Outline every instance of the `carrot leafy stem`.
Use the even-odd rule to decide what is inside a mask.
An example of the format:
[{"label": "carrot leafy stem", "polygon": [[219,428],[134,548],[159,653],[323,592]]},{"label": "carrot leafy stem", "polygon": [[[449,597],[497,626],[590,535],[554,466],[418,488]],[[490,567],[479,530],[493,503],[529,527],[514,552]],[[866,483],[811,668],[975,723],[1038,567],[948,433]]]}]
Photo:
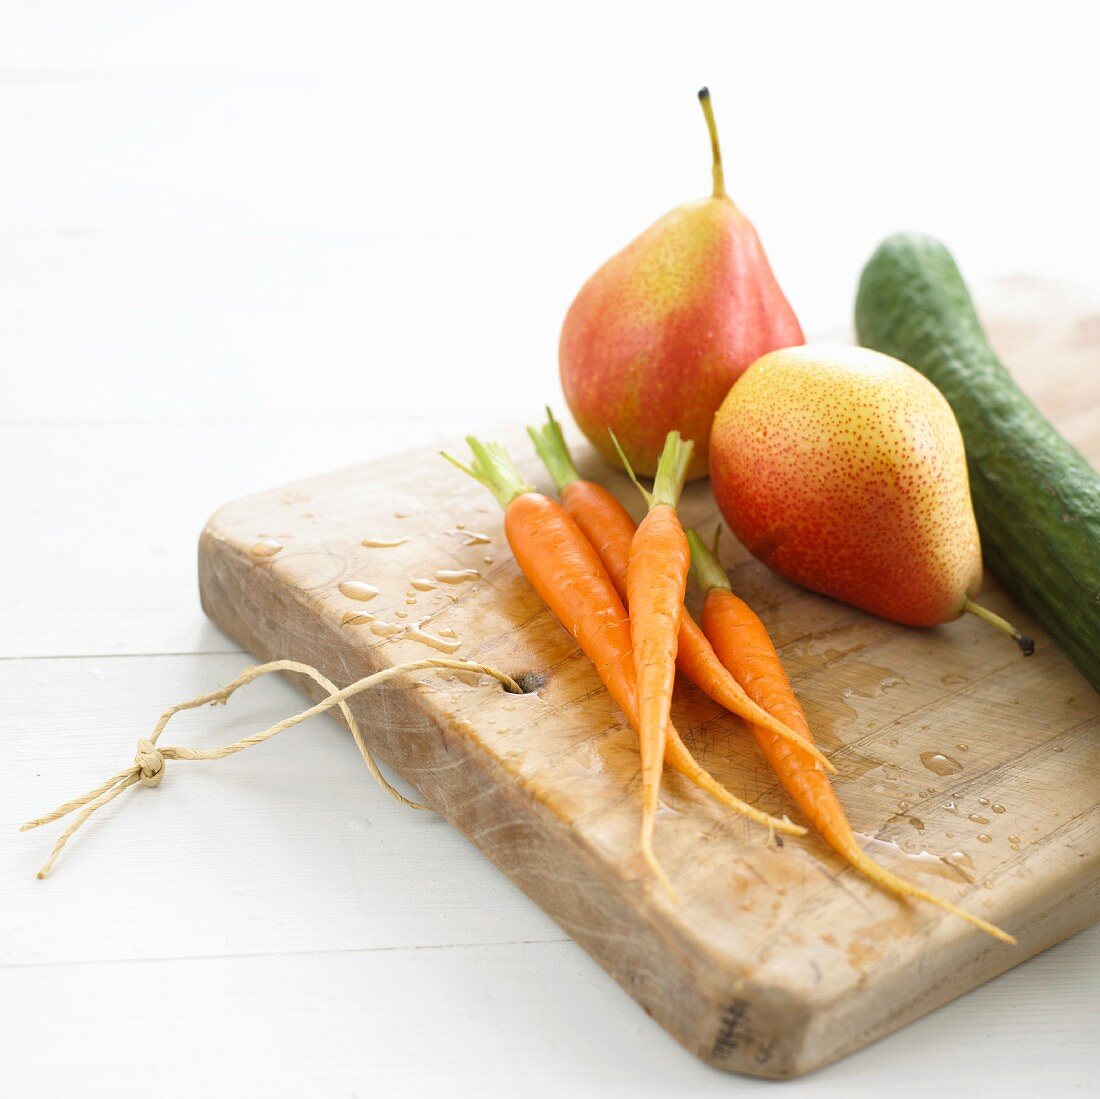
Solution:
[{"label": "carrot leafy stem", "polygon": [[440,452],[442,457],[490,490],[502,508],[506,509],[516,497],[535,491],[535,486],[523,480],[506,449],[501,444],[494,442],[484,443],[469,435],[466,440],[474,456],[471,465],[467,466],[445,452]]},{"label": "carrot leafy stem", "polygon": [[[691,571],[697,584],[704,595],[716,589],[732,590],[728,577],[717,558],[716,553],[709,549],[695,530],[690,528],[685,531],[691,552]],[[717,551],[717,536],[713,547]]]},{"label": "carrot leafy stem", "polygon": [[552,478],[559,493],[564,491],[567,486],[579,480],[580,476],[574,465],[566,443],[560,423],[554,417],[551,410],[546,407],[547,423],[538,428],[528,426],[527,431],[540,458]]}]

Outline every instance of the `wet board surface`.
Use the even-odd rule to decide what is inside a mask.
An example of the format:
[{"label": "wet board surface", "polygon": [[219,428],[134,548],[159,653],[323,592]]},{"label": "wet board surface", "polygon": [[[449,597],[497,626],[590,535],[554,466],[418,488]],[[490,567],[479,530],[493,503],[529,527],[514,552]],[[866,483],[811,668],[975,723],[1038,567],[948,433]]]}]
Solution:
[{"label": "wet board surface", "polygon": [[[636,846],[639,786],[636,740],[571,637],[554,622],[516,567],[503,537],[501,513],[486,491],[442,462],[434,449],[401,455],[248,497],[220,509],[201,536],[200,577],[204,609],[218,625],[262,659],[290,658],[314,664],[341,686],[387,666],[440,653],[542,677],[537,693],[509,696],[493,681],[463,673],[427,671],[360,696],[351,703],[372,746],[605,967],[646,1010],[695,1054],[722,1068],[768,1077],[796,1076],[853,1051],[1031,956],[1100,917],[1100,820],[1094,795],[1100,764],[1100,699],[1046,635],[987,577],[982,600],[1036,636],[1037,654],[1025,661],[1008,640],[972,618],[932,630],[907,630],[797,588],[775,577],[729,538],[722,553],[736,590],[760,613],[775,640],[815,733],[839,770],[835,783],[853,825],[881,863],[1015,933],[1019,946],[1004,946],[929,905],[903,905],[867,884],[814,837],[771,843],[765,830],[730,814],[675,774],[665,775],[656,848],[679,893],[676,904],[645,873]],[[1100,310],[1057,284],[1022,278],[998,282],[997,295],[981,302],[994,342],[1020,382],[1095,465],[1100,456]],[[740,723],[682,684],[673,717],[696,758],[734,792],[770,812],[800,818]],[[605,482],[639,515],[634,489],[577,444],[581,473]],[[708,530],[718,518],[706,482],[688,487],[684,520]],[[547,487],[519,427],[503,435],[527,475]]]}]

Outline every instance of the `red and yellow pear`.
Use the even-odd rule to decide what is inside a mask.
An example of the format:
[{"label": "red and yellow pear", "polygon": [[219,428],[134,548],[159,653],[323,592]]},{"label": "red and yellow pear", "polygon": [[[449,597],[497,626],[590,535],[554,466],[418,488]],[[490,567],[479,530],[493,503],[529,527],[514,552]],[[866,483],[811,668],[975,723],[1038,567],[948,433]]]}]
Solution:
[{"label": "red and yellow pear", "polygon": [[779,350],[759,358],[731,390],[715,416],[710,442],[710,470],[715,499],[730,528],[752,554],[787,579],[888,619],[911,626],[934,626],[971,611],[1011,634],[1026,653],[1033,644],[1002,619],[972,601],[983,581],[979,534],[971,502],[963,438],[950,406],[932,382],[898,359],[863,348],[822,344]]},{"label": "red and yellow pear", "polygon": [[748,366],[766,352],[804,342],[799,322],[775,279],[754,226],[726,194],[717,131],[708,90],[698,93],[710,133],[713,155],[713,193],[707,198],[679,206],[661,218],[591,276],[570,307],[561,332],[559,358],[563,393],[577,424],[606,460],[622,466],[608,433],[613,430],[634,470],[652,477],[668,431],[676,430],[696,444],[689,478],[704,476],[707,468],[707,444],[714,414],[731,386]]}]

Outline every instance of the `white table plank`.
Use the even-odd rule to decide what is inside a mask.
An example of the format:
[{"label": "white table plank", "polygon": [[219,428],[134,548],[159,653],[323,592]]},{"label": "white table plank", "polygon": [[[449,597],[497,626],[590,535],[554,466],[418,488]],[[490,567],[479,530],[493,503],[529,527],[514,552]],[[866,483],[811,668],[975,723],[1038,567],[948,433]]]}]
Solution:
[{"label": "white table plank", "polygon": [[[79,1085],[81,1094],[183,1096],[199,1094],[256,1096],[441,1095],[527,1096],[596,1095],[604,1097],[774,1095],[776,1084],[721,1074],[688,1056],[571,943],[536,943],[435,950],[370,950],[283,956],[53,966],[0,970],[0,993],[10,1009],[2,1038],[9,1046],[0,1062],[0,1091],[15,1096],[53,1096]],[[876,1044],[810,1077],[781,1085],[789,1099],[923,1099],[931,1089],[950,1095],[994,1095],[1001,1099],[1034,1099],[1035,1095],[1086,1095],[1095,1071],[1095,1003],[1100,991],[1100,970],[1081,964],[1083,939],[1100,946],[1100,932],[1093,929]]]},{"label": "white table plank", "polygon": [[[556,347],[559,325],[578,275],[541,271],[536,286],[512,274],[524,261],[518,253],[489,255],[458,233],[426,264],[432,240],[377,234],[221,230],[181,234],[163,229],[125,233],[67,226],[52,234],[3,238],[3,261],[0,265],[0,362],[10,363],[0,415],[8,418],[239,417],[360,416],[367,418],[449,417],[452,425],[514,412],[520,387],[538,402],[557,390]],[[74,98],[87,98],[87,89],[71,89]],[[497,298],[488,312],[481,294]]]},{"label": "white table plank", "polygon": [[[0,10],[0,75],[5,87],[0,159],[18,169],[0,174],[0,235],[60,239],[66,231],[148,241],[147,249],[62,250],[50,260],[7,260],[24,322],[37,336],[18,345],[41,363],[45,348],[106,368],[110,397],[126,399],[161,364],[186,362],[196,376],[217,378],[233,395],[248,394],[238,376],[270,365],[253,351],[293,349],[325,372],[308,349],[320,343],[346,359],[360,343],[408,366],[443,361],[497,378],[524,378],[552,361],[557,325],[569,297],[596,265],[671,206],[706,193],[709,183],[705,133],[692,92],[712,81],[732,192],[759,226],[780,279],[811,330],[848,315],[858,269],[879,238],[901,225],[922,226],[954,242],[973,277],[1017,268],[1093,280],[1092,249],[1080,247],[1094,204],[1092,149],[1082,140],[1098,90],[1090,43],[1074,5],[1046,4],[1039,13],[1009,5],[937,5],[937,15],[895,27],[871,1],[786,5],[698,3],[695,18],[671,18],[661,5],[560,3],[543,11],[499,3],[400,5],[316,1],[305,21],[296,5],[202,0],[182,5],[9,3]],[[202,399],[177,377],[158,375],[158,385],[191,403]],[[351,259],[327,252],[324,237],[361,238]],[[193,257],[173,245],[183,237],[206,238]],[[365,316],[385,331],[388,342],[369,340]],[[1031,56],[1033,80],[1017,79],[1022,55]],[[122,361],[132,370],[130,385],[116,386]],[[445,373],[428,366],[423,382],[444,382]],[[731,65],[730,42],[751,43]],[[1058,51],[1035,51],[1038,39],[1058,42]],[[75,376],[86,396],[98,378]]]}]

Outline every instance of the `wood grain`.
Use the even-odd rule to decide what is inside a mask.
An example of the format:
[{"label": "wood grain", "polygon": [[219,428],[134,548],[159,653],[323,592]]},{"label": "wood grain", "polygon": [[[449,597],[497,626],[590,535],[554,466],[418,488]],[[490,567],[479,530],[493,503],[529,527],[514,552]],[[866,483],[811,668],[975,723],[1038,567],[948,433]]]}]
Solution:
[{"label": "wood grain", "polygon": [[[430,675],[359,698],[356,708],[379,752],[573,936],[686,1047],[717,1066],[763,1076],[795,1076],[854,1050],[1037,952],[1100,916],[1100,872],[1094,786],[1100,702],[1055,646],[990,582],[984,602],[1027,623],[1040,646],[1026,663],[1005,640],[971,620],[928,631],[906,630],[792,587],[729,544],[725,560],[739,589],[772,629],[812,724],[840,770],[837,787],[857,830],[873,836],[879,860],[1018,934],[1018,948],[1003,947],[928,906],[904,907],[861,881],[813,839],[770,845],[762,831],[721,811],[673,775],[666,784],[656,843],[681,896],[674,905],[647,878],[636,852],[637,756],[634,739],[572,641],[552,620],[513,564],[489,495],[427,451],[401,455],[247,498],[221,509],[206,528],[199,549],[204,608],[221,627],[263,659],[279,655],[312,662],[340,683],[430,651],[409,634],[379,637],[371,627],[417,623],[445,644],[453,630],[458,654],[545,679],[541,691],[517,699],[467,677]],[[1019,283],[1003,300],[1010,325],[988,310],[994,337],[1025,385],[1094,460],[1100,381],[1080,368],[1100,343],[1096,318],[1039,283]],[[674,716],[699,759],[732,789],[772,812],[791,809],[738,723],[686,688]],[[706,527],[716,518],[706,485],[697,485],[685,499],[685,519]],[[417,591],[409,582],[441,571],[477,570],[479,579]],[[959,772],[941,777],[921,764],[923,752],[941,752],[958,761]],[[583,453],[580,464],[634,505],[625,484]],[[376,585],[381,593],[368,603],[350,599],[338,587],[351,579]],[[518,432],[507,439],[532,477],[538,473]],[[269,558],[252,552],[265,538],[282,546]],[[391,549],[363,546],[363,540],[406,538]]]}]

